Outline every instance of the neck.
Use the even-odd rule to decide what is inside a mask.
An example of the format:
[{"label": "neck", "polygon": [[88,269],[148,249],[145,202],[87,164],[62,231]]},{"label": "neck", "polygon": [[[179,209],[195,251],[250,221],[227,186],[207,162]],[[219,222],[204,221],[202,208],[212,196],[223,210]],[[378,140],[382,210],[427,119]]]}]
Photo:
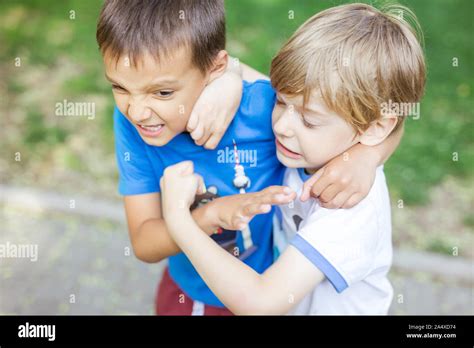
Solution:
[{"label": "neck", "polygon": [[305,173],[311,175],[312,175],[317,172],[320,168],[304,168]]}]

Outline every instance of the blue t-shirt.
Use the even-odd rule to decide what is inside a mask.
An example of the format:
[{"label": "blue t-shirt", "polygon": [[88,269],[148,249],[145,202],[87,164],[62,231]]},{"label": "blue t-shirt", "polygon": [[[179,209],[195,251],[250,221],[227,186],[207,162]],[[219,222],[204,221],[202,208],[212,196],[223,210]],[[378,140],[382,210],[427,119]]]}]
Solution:
[{"label": "blue t-shirt", "polygon": [[[163,147],[150,146],[143,141],[134,127],[116,107],[114,114],[114,130],[117,161],[119,170],[119,192],[123,195],[133,195],[160,192],[159,181],[166,167],[185,160],[193,160],[195,171],[203,177],[209,193],[212,197],[205,197],[209,200],[216,197],[237,194],[239,190],[233,183],[236,171],[234,140],[237,146],[237,152],[240,164],[244,167],[245,174],[250,180],[250,186],[246,188],[246,192],[259,191],[271,185],[282,185],[284,168],[276,157],[275,140],[271,125],[271,115],[275,100],[275,94],[269,81],[260,80],[253,83],[243,82],[243,94],[239,109],[218,146],[215,150],[208,150],[195,144],[189,133],[181,133]],[[223,305],[206,285],[185,255],[182,253],[169,257],[169,271],[172,278],[177,284],[190,298],[210,305],[223,307]],[[261,274],[273,263],[272,236],[272,212],[256,216],[249,224],[253,244],[258,248],[242,261]],[[244,254],[244,247],[241,233],[228,231],[222,234],[228,236],[219,241],[220,235],[214,235],[216,241],[231,252],[233,243],[228,243],[234,233],[233,244]]]}]

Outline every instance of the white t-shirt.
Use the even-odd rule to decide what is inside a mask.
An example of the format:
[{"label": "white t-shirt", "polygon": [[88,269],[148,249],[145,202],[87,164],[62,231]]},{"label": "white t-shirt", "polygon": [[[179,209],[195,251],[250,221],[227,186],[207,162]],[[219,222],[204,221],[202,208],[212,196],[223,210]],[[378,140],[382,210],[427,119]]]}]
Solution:
[{"label": "white t-shirt", "polygon": [[274,239],[276,258],[290,244],[294,246],[316,266],[325,275],[325,279],[288,314],[387,314],[392,299],[393,290],[387,278],[392,258],[390,201],[382,166],[377,169],[374,183],[367,197],[351,209],[326,209],[320,206],[315,198],[303,203],[299,200],[303,183],[309,176],[301,169],[286,169],[284,184],[297,192],[297,198],[292,204],[280,206],[274,218]]}]

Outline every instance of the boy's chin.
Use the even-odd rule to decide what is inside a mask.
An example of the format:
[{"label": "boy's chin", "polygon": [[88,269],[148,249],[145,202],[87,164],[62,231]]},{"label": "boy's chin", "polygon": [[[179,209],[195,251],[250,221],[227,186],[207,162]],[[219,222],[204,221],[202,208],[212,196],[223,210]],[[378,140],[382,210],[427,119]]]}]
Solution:
[{"label": "boy's chin", "polygon": [[307,169],[308,172],[312,173],[316,171],[324,165],[318,164],[308,163],[304,158],[296,159],[289,158],[281,154],[277,151],[277,157],[280,163],[282,163],[285,167],[290,168],[303,168]]},{"label": "boy's chin", "polygon": [[156,137],[150,137],[140,134],[140,136],[145,143],[151,146],[157,146],[159,147],[167,145],[177,134],[178,133],[171,133],[167,128],[163,133]]},{"label": "boy's chin", "polygon": [[277,158],[281,164],[288,168],[299,168],[303,167],[304,163],[304,160],[300,159],[295,159],[289,158],[283,155],[277,151]]}]

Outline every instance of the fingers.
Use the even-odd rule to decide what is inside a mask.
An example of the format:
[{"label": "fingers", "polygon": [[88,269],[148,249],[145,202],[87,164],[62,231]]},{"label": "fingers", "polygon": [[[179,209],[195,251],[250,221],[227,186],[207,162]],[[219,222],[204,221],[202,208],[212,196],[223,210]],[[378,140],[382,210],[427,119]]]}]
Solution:
[{"label": "fingers", "polygon": [[231,228],[237,230],[243,230],[247,226],[251,219],[251,217],[243,216],[237,216],[239,217],[235,217],[232,221]]},{"label": "fingers", "polygon": [[[306,181],[303,185],[302,193],[300,197],[300,200],[304,202],[308,200],[310,198],[310,194],[314,186],[320,179],[324,173],[325,167],[319,169],[311,178]],[[318,185],[318,191],[320,188],[319,187]]]},{"label": "fingers", "polygon": [[[215,149],[224,135],[230,123],[233,119],[235,112],[231,114],[231,117],[224,117],[224,115],[217,117],[216,122],[213,128],[210,133],[210,137],[204,145],[205,149]],[[220,122],[218,121],[221,120]]]},{"label": "fingers", "polygon": [[242,209],[241,214],[236,215],[232,220],[232,224],[233,228],[240,230],[244,229],[252,219],[255,215],[267,213],[271,211],[271,205],[265,204],[254,203],[246,206]]},{"label": "fingers", "polygon": [[344,204],[352,194],[352,193],[347,191],[343,191],[338,193],[337,193],[335,197],[331,200],[327,202],[324,202],[320,200],[321,206],[328,209],[338,209],[342,208]]},{"label": "fingers", "polygon": [[244,207],[242,212],[243,216],[252,217],[259,214],[264,214],[270,212],[271,208],[271,204],[267,204],[253,203],[255,204],[250,204]]},{"label": "fingers", "polygon": [[291,188],[283,186],[271,186],[260,192],[256,195],[255,199],[257,203],[262,204],[272,205],[285,204],[289,203],[296,198],[296,194]]},{"label": "fingers", "polygon": [[293,192],[294,192],[290,187],[286,186],[273,185],[266,188],[259,192],[256,193],[261,194],[289,194]]},{"label": "fingers", "polygon": [[[310,195],[311,197],[320,199],[323,192],[327,190],[328,188],[334,184],[334,178],[331,176],[323,173],[323,174],[320,178],[312,187],[310,191]],[[334,191],[329,191],[326,195],[329,195],[326,198],[331,198],[331,199],[335,196],[335,192],[332,196],[328,194]]]},{"label": "fingers", "polygon": [[224,134],[224,131],[221,129],[218,130],[212,133],[209,139],[204,145],[205,148],[208,149],[215,149],[217,145],[218,145]]},{"label": "fingers", "polygon": [[203,145],[207,149],[215,149],[219,143],[228,127],[228,123],[224,121],[219,121],[225,119],[222,115],[217,118],[214,122],[205,132],[205,133],[197,143],[199,145]]},{"label": "fingers", "polygon": [[195,180],[195,190],[196,194],[204,194],[206,191],[204,180],[202,176],[194,173],[194,166],[192,161],[184,161],[172,166],[167,168],[167,169],[172,167],[173,171],[168,172],[168,175],[179,175],[182,177],[186,177],[192,175]]},{"label": "fingers", "polygon": [[324,191],[319,195],[318,199],[322,202],[324,203],[328,203],[330,202],[336,197],[338,193],[343,192],[340,186],[336,184],[332,184],[325,188]]},{"label": "fingers", "polygon": [[[201,146],[208,142],[209,140],[215,133],[213,130],[213,125],[211,125],[205,126],[203,122],[199,122],[196,128],[191,134],[191,136],[195,142],[196,145]],[[217,141],[214,146],[215,149],[215,147],[222,136],[222,134],[217,140]],[[215,142],[215,140],[212,141]]]},{"label": "fingers", "polygon": [[207,190],[205,185],[204,180],[202,176],[198,174],[194,174],[197,180],[197,194],[202,194],[206,193]]},{"label": "fingers", "polygon": [[238,196],[244,199],[238,211],[232,219],[232,227],[236,229],[242,230],[256,214],[265,214],[271,211],[273,205],[288,203],[295,199],[296,193],[291,188],[283,186],[271,186],[260,192],[243,195]]},{"label": "fingers", "polygon": [[263,204],[274,205],[287,204],[294,200],[296,196],[296,193],[292,192],[294,193],[286,194],[282,193],[276,194],[265,194],[257,197],[257,199],[258,203]]},{"label": "fingers", "polygon": [[166,168],[165,169],[163,175],[165,177],[173,176],[178,175],[188,175],[193,173],[194,171],[194,166],[192,161],[183,161],[173,165]]},{"label": "fingers", "polygon": [[178,173],[182,175],[188,175],[193,174],[194,170],[194,166],[192,161],[184,161],[177,164],[176,163],[176,167],[177,173]]},{"label": "fingers", "polygon": [[210,130],[211,124],[206,125],[205,119],[202,115],[203,111],[201,107],[201,117],[198,116],[198,113],[193,110],[188,121],[187,126],[187,130],[189,131],[191,136],[195,142],[198,146],[202,146],[208,139],[210,134]]},{"label": "fingers", "polygon": [[210,127],[203,126],[203,132],[201,137],[200,138],[195,140],[196,145],[201,146],[208,140],[211,134],[211,132]]},{"label": "fingers", "polygon": [[358,204],[364,197],[361,194],[357,193],[349,197],[346,201],[342,206],[342,208],[347,209],[351,208]]},{"label": "fingers", "polygon": [[199,119],[197,113],[196,113],[193,111],[192,111],[186,127],[187,131],[191,133],[195,130],[198,124]]},{"label": "fingers", "polygon": [[193,139],[195,142],[200,139],[201,139],[204,134],[204,126],[202,122],[198,122],[197,126],[196,127],[190,134]]}]

